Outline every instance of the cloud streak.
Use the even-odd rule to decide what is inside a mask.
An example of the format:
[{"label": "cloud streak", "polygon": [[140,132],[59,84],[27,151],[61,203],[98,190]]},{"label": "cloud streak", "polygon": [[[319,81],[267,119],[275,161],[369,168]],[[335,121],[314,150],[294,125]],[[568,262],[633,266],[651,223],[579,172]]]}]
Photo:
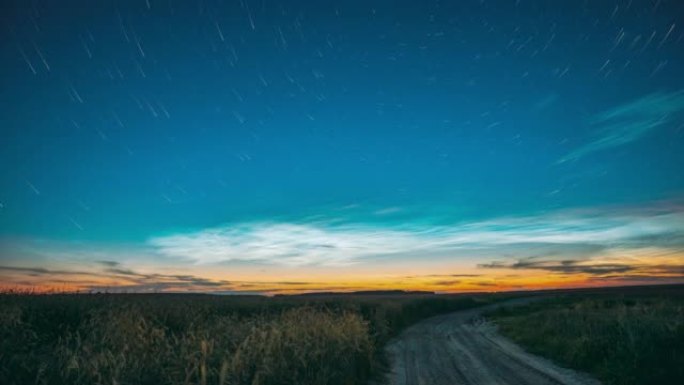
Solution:
[{"label": "cloud streak", "polygon": [[[86,245],[56,244],[24,244],[24,249],[6,244],[7,255],[14,255],[0,266],[3,284],[58,286],[64,284],[84,290],[112,291],[273,292],[315,291],[332,284],[361,289],[414,288],[440,290],[476,290],[480,287],[540,287],[560,282],[571,284],[593,280],[610,284],[634,276],[634,282],[648,282],[648,276],[659,282],[684,279],[681,258],[684,254],[684,207],[671,203],[639,208],[610,207],[549,212],[525,216],[505,217],[435,226],[425,222],[399,226],[313,221],[293,223],[258,222],[233,224],[191,232],[156,237],[128,250],[96,248],[90,259]],[[391,273],[384,268],[392,265]]]},{"label": "cloud streak", "polygon": [[376,229],[364,226],[338,226],[330,227],[321,225],[286,223],[254,223],[205,230],[189,234],[182,234],[153,238],[148,243],[162,255],[171,258],[187,259],[199,263],[218,263],[236,261],[243,261],[255,263],[273,263],[287,265],[327,265],[331,266],[348,265],[368,256],[400,253],[417,249],[424,237],[405,231]]},{"label": "cloud streak", "polygon": [[517,269],[540,270],[557,273],[568,274],[574,274],[581,273],[593,275],[600,275],[620,273],[626,273],[637,269],[637,267],[626,264],[614,263],[593,263],[587,264],[577,260],[564,260],[560,261],[548,260],[528,260],[530,259],[509,263],[496,261],[491,263],[477,265],[481,268],[500,269]]},{"label": "cloud streak", "polygon": [[522,217],[500,218],[487,221],[454,224],[450,226],[416,226],[396,228],[371,227],[364,225],[332,225],[324,223],[248,223],[208,229],[191,233],[152,238],[148,243],[157,253],[167,258],[192,262],[198,264],[215,264],[237,262],[298,266],[308,265],[327,266],[342,266],[372,261],[393,256],[407,255],[469,257],[499,257],[514,254],[530,257],[541,256],[565,259],[589,258],[617,248],[636,249],[647,247],[663,247],[671,250],[684,242],[684,211],[644,210],[639,212],[603,211],[593,211],[570,211]]},{"label": "cloud streak", "polygon": [[92,272],[83,271],[65,270],[58,270],[50,269],[39,267],[28,267],[6,266],[0,266],[0,271],[21,273],[33,276],[54,275],[92,275]]},{"label": "cloud streak", "polygon": [[684,110],[684,91],[670,93],[655,93],[603,112],[593,117],[590,123],[596,132],[593,140],[572,151],[560,159],[557,163],[574,161],[592,153],[620,146],[638,140],[653,130],[669,123]]},{"label": "cloud streak", "polygon": [[[93,291],[135,291],[139,292],[179,290],[207,291],[220,289],[225,290],[232,289],[235,285],[231,282],[223,280],[212,280],[196,276],[184,274],[147,274],[120,267],[108,267],[101,270],[86,271],[84,270],[52,269],[37,267],[13,266],[0,266],[0,276],[3,272],[13,274],[16,281],[17,276],[26,276],[34,278],[40,278],[40,282],[67,283],[73,284],[82,289]],[[105,262],[104,266],[112,266]],[[117,262],[114,266],[121,266]],[[104,285],[103,281],[110,283]]]}]

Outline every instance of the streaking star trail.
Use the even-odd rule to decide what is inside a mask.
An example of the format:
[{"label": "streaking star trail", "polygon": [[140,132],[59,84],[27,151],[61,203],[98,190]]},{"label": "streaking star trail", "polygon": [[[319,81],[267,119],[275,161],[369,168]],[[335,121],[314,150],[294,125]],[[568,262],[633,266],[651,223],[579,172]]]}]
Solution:
[{"label": "streaking star trail", "polygon": [[341,290],[397,289],[457,292],[684,282],[684,21],[684,5],[675,0],[573,1],[530,0],[400,1],[136,1],[100,2],[4,1],[1,6],[0,80],[0,288],[95,291],[163,291],[279,293]]}]

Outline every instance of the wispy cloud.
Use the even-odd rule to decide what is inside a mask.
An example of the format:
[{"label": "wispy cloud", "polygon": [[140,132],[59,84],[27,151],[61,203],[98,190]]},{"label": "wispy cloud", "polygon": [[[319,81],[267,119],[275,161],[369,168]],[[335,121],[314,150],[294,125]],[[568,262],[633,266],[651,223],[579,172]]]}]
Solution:
[{"label": "wispy cloud", "polygon": [[[33,242],[24,246],[5,244],[0,254],[7,256],[0,267],[0,282],[25,286],[27,282],[47,286],[68,283],[85,290],[132,291],[200,291],[204,292],[261,291],[310,291],[352,280],[346,288],[395,288],[474,289],[492,284],[522,287],[529,283],[524,277],[542,276],[546,285],[553,283],[553,279],[576,282],[591,280],[621,283],[621,277],[636,276],[639,282],[647,282],[649,276],[658,281],[683,279],[681,257],[684,253],[684,207],[671,202],[640,208],[610,207],[559,211],[437,226],[424,221],[395,226],[375,222],[364,224],[316,221],[243,223],[151,238],[145,243],[122,250],[94,246],[93,253],[84,245]],[[354,281],[356,272],[363,273],[358,277],[374,277],[375,281]],[[320,274],[305,282],[308,272]],[[384,267],[392,265],[393,273],[385,273]],[[338,269],[348,275],[330,275]],[[420,272],[412,272],[412,267],[421,267]],[[256,279],[265,271],[264,280]],[[426,270],[426,266],[434,266],[434,270]]]},{"label": "wispy cloud", "polygon": [[98,263],[105,266],[114,267],[120,265],[120,263],[116,261],[102,260],[100,261],[95,261]]},{"label": "wispy cloud", "polygon": [[0,272],[4,271],[9,272],[13,272],[22,273],[33,276],[54,275],[92,275],[92,272],[87,271],[69,270],[60,270],[50,269],[39,267],[33,267],[11,266],[0,266]]},{"label": "wispy cloud", "polygon": [[592,153],[623,145],[638,140],[649,132],[670,122],[680,113],[684,110],[684,91],[670,93],[655,93],[603,112],[593,117],[590,123],[595,130],[595,136],[593,140],[572,151],[560,159],[558,163],[573,161]]},{"label": "wispy cloud", "polygon": [[361,225],[332,225],[324,223],[251,223],[208,229],[191,233],[152,238],[148,243],[158,253],[170,259],[190,261],[200,264],[209,264],[241,261],[260,264],[337,266],[371,261],[377,258],[395,255],[410,255],[428,258],[438,255],[457,257],[498,257],[514,255],[529,257],[544,256],[558,259],[587,258],[617,247],[632,248],[659,246],[670,248],[684,240],[684,212],[675,210],[646,210],[631,212],[617,210],[567,211],[532,216],[504,218],[443,226],[418,225],[395,228]]},{"label": "wispy cloud", "polygon": [[541,271],[555,277],[573,277],[583,276],[588,281],[592,281],[610,283],[629,282],[646,284],[666,282],[673,283],[684,283],[684,264],[682,260],[682,254],[684,250],[675,250],[671,253],[654,252],[653,248],[637,250],[623,250],[612,256],[600,256],[596,258],[584,259],[565,259],[561,260],[543,257],[534,257],[520,258],[516,260],[500,261],[478,264],[478,267],[483,269],[502,270]]},{"label": "wispy cloud", "polygon": [[376,255],[393,254],[415,249],[421,242],[422,236],[406,231],[379,229],[373,227],[348,225],[331,227],[323,225],[286,223],[251,223],[204,230],[188,234],[182,234],[153,238],[148,242],[160,254],[170,258],[184,259],[200,263],[216,263],[238,261],[292,265],[346,265],[357,261],[362,258]]},{"label": "wispy cloud", "polygon": [[182,291],[202,291],[229,290],[236,287],[234,283],[224,280],[213,280],[186,274],[172,274],[142,273],[127,268],[117,267],[110,267],[102,269],[89,270],[51,269],[37,267],[15,266],[0,266],[0,273],[12,273],[14,280],[23,276],[39,278],[34,284],[39,283],[70,283],[84,290],[101,291],[167,291],[171,290]]},{"label": "wispy cloud", "polygon": [[402,207],[389,207],[381,209],[375,211],[374,214],[377,215],[387,215],[394,214],[398,213],[402,211]]},{"label": "wispy cloud", "polygon": [[566,274],[572,274],[581,273],[597,275],[602,275],[614,273],[626,273],[634,270],[638,267],[627,264],[617,263],[589,263],[579,260],[564,260],[560,261],[552,260],[539,260],[527,259],[509,263],[497,261],[485,264],[480,264],[477,266],[481,268],[502,269],[516,269],[541,270]]},{"label": "wispy cloud", "polygon": [[422,278],[466,278],[479,277],[482,275],[480,274],[427,274],[423,275],[412,275],[404,276],[403,278],[409,279]]}]

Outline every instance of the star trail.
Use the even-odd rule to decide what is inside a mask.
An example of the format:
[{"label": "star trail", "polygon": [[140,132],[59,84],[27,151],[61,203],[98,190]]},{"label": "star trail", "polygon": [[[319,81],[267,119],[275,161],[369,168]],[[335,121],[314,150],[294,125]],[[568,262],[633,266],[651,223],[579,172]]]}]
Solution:
[{"label": "star trail", "polygon": [[684,282],[684,7],[677,0],[571,1],[302,1],[2,1],[0,56],[0,287],[46,290],[253,292],[264,293],[401,288],[452,292]]}]

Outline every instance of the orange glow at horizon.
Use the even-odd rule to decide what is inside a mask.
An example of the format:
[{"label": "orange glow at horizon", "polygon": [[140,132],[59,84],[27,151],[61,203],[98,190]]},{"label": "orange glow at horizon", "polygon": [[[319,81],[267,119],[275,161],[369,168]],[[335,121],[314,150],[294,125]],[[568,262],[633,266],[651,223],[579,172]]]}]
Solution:
[{"label": "orange glow at horizon", "polygon": [[217,281],[211,281],[211,286],[199,284],[188,284],[171,279],[161,279],[149,288],[141,288],[124,279],[113,279],[97,277],[82,277],[86,280],[78,280],[71,277],[56,277],[33,281],[27,280],[17,281],[3,276],[0,291],[30,291],[36,293],[101,292],[195,292],[218,293],[254,293],[270,295],[279,294],[294,294],[312,292],[348,292],[364,290],[392,290],[425,291],[442,293],[481,292],[494,292],[615,286],[653,284],[664,283],[684,283],[681,275],[654,273],[647,276],[640,273],[605,277],[598,277],[588,274],[558,274],[530,270],[502,273],[494,273],[470,276],[454,274],[452,278],[447,275],[432,275],[412,277],[372,277],[313,279],[307,281],[281,280],[228,281],[224,284]]},{"label": "orange glow at horizon", "polygon": [[173,266],[139,263],[134,266],[118,264],[114,267],[91,264],[72,265],[64,263],[56,263],[51,266],[5,266],[0,272],[0,291],[65,292],[181,292],[291,294],[322,291],[343,292],[366,290],[397,290],[428,291],[444,293],[509,291],[673,283],[684,283],[684,254],[668,252],[653,248],[623,255],[615,252],[586,260],[558,261],[552,259],[528,260],[524,263],[499,263],[479,264],[474,261],[428,261],[424,263],[360,264],[335,267],[297,266],[244,266],[240,268],[211,265],[189,265]]}]

